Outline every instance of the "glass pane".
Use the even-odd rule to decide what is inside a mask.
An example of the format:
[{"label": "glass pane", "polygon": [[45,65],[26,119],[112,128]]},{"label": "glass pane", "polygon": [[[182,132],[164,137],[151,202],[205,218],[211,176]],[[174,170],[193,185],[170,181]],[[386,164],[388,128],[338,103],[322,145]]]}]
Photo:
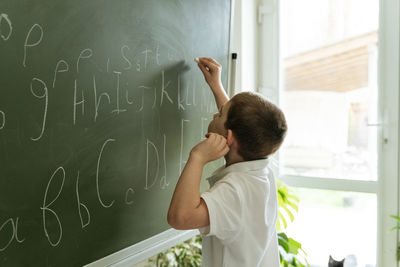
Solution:
[{"label": "glass pane", "polygon": [[308,255],[307,258],[311,266],[320,266],[327,267],[330,254],[336,260],[341,260],[346,257],[350,262],[350,258],[355,259],[358,267],[371,267],[376,265],[376,256],[377,202],[375,194],[323,190],[300,188],[293,188],[293,192],[300,198],[299,209],[298,213],[294,215],[294,220],[284,232],[290,237],[301,243],[303,248]]},{"label": "glass pane", "polygon": [[368,127],[367,123],[375,123],[377,119],[377,82],[378,26],[379,0],[285,0],[280,2],[280,37],[281,77],[280,100],[287,119],[288,127],[288,135],[280,151],[281,167],[281,174],[361,180],[377,180],[377,127]]}]

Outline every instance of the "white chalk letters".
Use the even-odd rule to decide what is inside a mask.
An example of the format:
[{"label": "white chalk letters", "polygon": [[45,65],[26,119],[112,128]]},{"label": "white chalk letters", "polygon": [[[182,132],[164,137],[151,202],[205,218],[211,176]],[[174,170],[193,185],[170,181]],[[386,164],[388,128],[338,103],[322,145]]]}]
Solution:
[{"label": "white chalk letters", "polygon": [[[12,33],[13,30],[11,20],[9,19],[7,14],[2,14],[4,13],[0,14],[0,37],[5,41],[7,41],[10,37]],[[3,28],[6,28],[8,31],[8,33],[3,33],[2,30],[2,24],[3,22],[7,25]]]},{"label": "white chalk letters", "polygon": [[4,112],[0,110],[0,130],[1,130],[5,127],[6,117],[5,113]]},{"label": "white chalk letters", "polygon": [[106,145],[110,142],[114,142],[116,140],[114,139],[109,139],[105,141],[101,149],[98,159],[97,163],[96,178],[96,187],[98,199],[100,203],[104,208],[108,208],[112,206],[114,204],[114,200],[109,204],[107,205],[103,202],[100,195],[99,180],[100,160],[101,161],[102,154]]},{"label": "white chalk letters", "polygon": [[17,217],[15,223],[14,220],[11,218],[10,218],[3,223],[0,227],[0,235],[2,232],[8,224],[10,225],[11,229],[11,235],[7,242],[3,247],[1,243],[0,245],[0,252],[5,250],[10,245],[14,238],[18,243],[21,243],[25,241],[25,239],[20,240],[18,237],[18,223],[19,217]]},{"label": "white chalk letters", "polygon": [[[23,67],[27,67],[26,66],[27,48],[31,48],[36,46],[40,44],[42,40],[43,36],[43,28],[38,24],[34,24],[29,31],[26,37],[24,47]],[[35,37],[35,32],[38,32],[39,34],[39,38],[37,38],[37,33]]]},{"label": "white chalk letters", "polygon": [[[47,116],[48,100],[48,90],[47,86],[45,82],[37,78],[33,78],[31,82],[30,87],[31,92],[36,98],[41,99],[45,98],[45,102],[44,109],[42,123],[41,131],[38,137],[33,138],[32,136],[30,140],[37,141],[41,138],[43,134],[45,129]],[[40,86],[41,84],[41,90],[43,90],[43,93],[41,94],[37,94],[34,89],[33,84],[34,82],[39,83]]]},{"label": "white chalk letters", "polygon": [[[86,205],[84,204],[80,201],[79,192],[79,171],[78,171],[76,183],[76,193],[78,208],[79,215],[81,223],[82,228],[85,228],[88,224],[89,226],[90,220],[90,213]],[[82,206],[83,207],[87,215],[87,221],[88,222],[84,223],[81,210]]]},{"label": "white chalk letters", "polygon": [[[58,198],[63,188],[64,183],[65,179],[65,171],[63,167],[58,167],[54,173],[52,175],[47,185],[43,201],[43,205],[40,209],[42,210],[43,226],[45,234],[49,242],[52,246],[56,246],[60,243],[62,236],[62,226],[59,217],[56,212],[52,209],[50,207]],[[56,241],[52,240],[48,232],[46,223],[47,213],[51,213],[53,216],[57,221],[59,229],[59,231],[56,235]],[[56,175],[56,174],[60,172],[61,174],[61,178],[62,180],[61,185],[55,198],[49,203],[48,202],[47,197],[52,181]]]}]

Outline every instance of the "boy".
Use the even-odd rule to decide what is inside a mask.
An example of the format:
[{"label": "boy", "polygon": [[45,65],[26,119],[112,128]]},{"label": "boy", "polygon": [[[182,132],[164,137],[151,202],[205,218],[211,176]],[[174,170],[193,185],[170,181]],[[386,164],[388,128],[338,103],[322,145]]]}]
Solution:
[{"label": "boy", "polygon": [[[247,92],[239,93],[229,100],[223,89],[220,78],[221,74],[221,65],[212,58],[200,58],[198,65],[214,95],[219,112],[215,115],[208,128],[207,139],[199,143],[191,150],[190,155],[177,184],[170,205],[168,213],[168,222],[174,229],[194,229],[198,228],[203,236],[202,265],[207,267],[236,266],[247,267],[260,266],[279,267],[279,258],[276,227],[277,215],[277,196],[275,180],[271,171],[267,166],[270,160],[268,157],[277,151],[281,145],[286,135],[287,127],[284,115],[280,109],[259,94]],[[223,156],[227,164],[216,170],[211,177],[207,178],[211,186],[209,190],[200,194],[200,182],[204,165]]]}]

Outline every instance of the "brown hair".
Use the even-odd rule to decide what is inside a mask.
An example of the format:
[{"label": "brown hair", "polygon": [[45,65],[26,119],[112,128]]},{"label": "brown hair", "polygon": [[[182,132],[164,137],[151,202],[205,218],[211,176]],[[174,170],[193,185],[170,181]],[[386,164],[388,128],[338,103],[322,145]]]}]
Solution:
[{"label": "brown hair", "polygon": [[224,128],[231,129],[238,141],[239,145],[238,153],[245,161],[265,158],[277,151],[283,142],[287,132],[287,126],[285,117],[282,111],[276,105],[269,101],[260,94],[251,92],[242,92],[234,96],[231,100],[231,104],[228,111],[227,120]]}]

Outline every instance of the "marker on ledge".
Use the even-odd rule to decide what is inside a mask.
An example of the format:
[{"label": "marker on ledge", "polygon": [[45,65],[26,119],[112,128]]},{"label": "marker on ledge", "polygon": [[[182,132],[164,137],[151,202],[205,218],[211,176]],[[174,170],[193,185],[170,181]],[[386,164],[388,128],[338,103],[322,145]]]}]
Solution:
[{"label": "marker on ledge", "polygon": [[[195,56],[194,61],[199,64],[200,62],[199,63],[199,59],[200,58],[196,57]],[[211,71],[210,70],[207,66],[205,67],[207,71]]]},{"label": "marker on ledge", "polygon": [[236,73],[236,69],[237,53],[232,53],[231,58],[232,59],[231,64],[231,72],[229,88],[229,96],[232,97],[235,93],[235,89]]}]

